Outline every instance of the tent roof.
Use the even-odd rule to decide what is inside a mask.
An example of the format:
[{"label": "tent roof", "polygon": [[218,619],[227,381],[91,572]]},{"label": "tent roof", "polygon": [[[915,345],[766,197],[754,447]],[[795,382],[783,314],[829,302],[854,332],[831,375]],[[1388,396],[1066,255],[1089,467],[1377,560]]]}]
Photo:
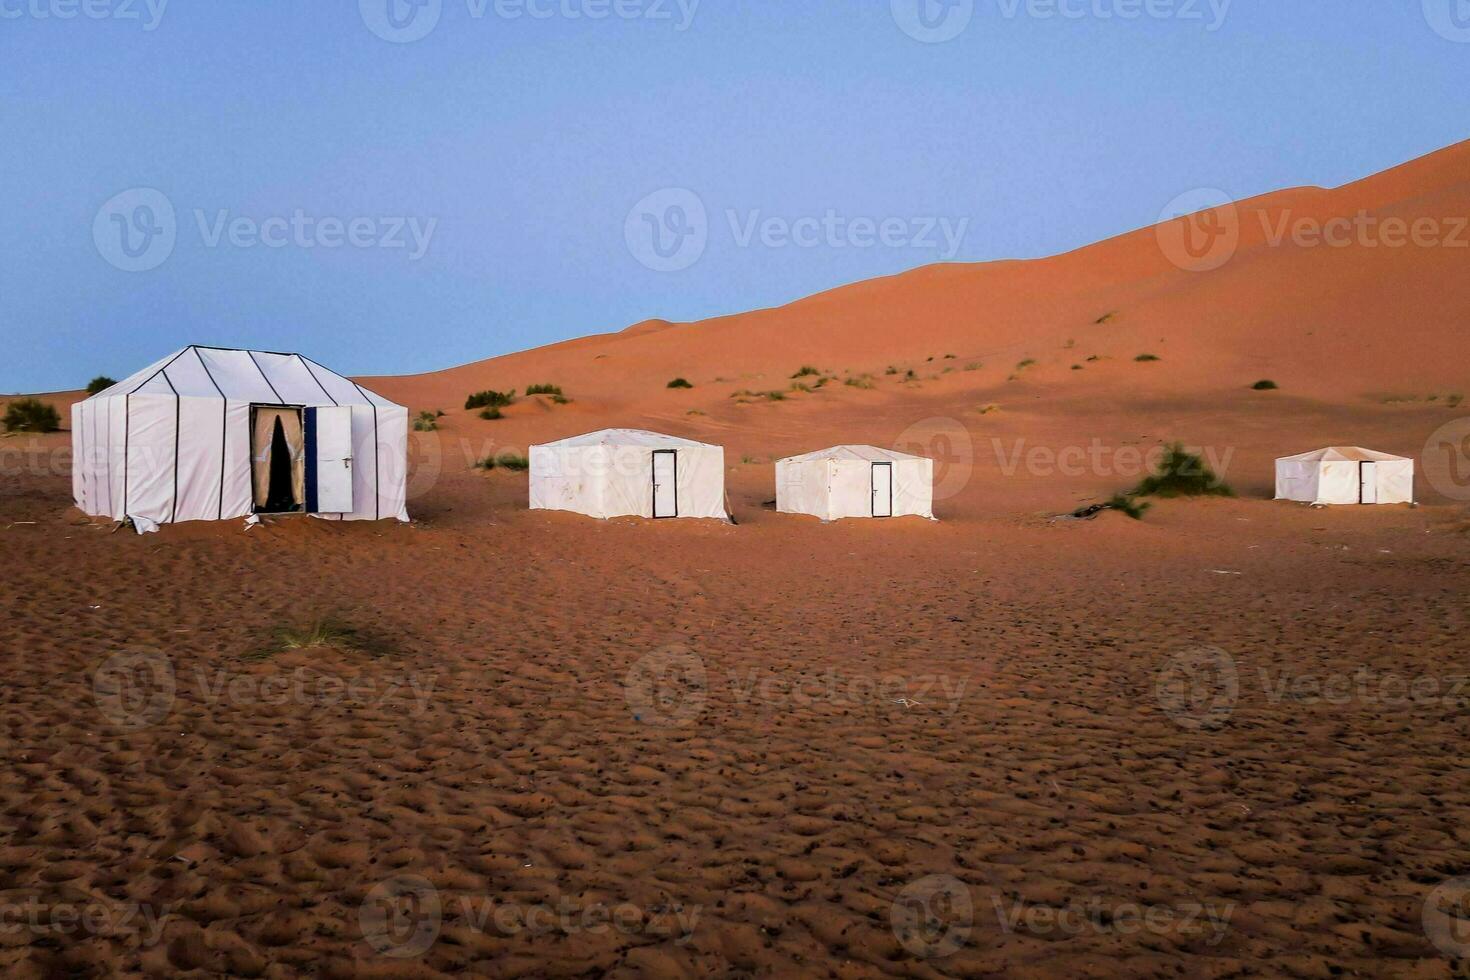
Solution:
[{"label": "tent roof", "polygon": [[152,394],[305,406],[352,405],[393,406],[391,402],[302,355],[190,345],[92,396],[91,400],[118,398],[133,394]]},{"label": "tent roof", "polygon": [[691,440],[644,430],[612,428],[571,437],[542,445],[561,448],[603,446],[625,446],[655,448],[713,448],[706,444]]},{"label": "tent roof", "polygon": [[824,460],[862,461],[875,462],[893,462],[925,459],[921,457],[867,445],[840,445],[787,458],[778,462],[802,462]]},{"label": "tent roof", "polygon": [[1297,455],[1279,458],[1277,462],[1307,462],[1340,461],[1368,462],[1373,461],[1406,461],[1406,457],[1398,456],[1357,447],[1335,446]]}]

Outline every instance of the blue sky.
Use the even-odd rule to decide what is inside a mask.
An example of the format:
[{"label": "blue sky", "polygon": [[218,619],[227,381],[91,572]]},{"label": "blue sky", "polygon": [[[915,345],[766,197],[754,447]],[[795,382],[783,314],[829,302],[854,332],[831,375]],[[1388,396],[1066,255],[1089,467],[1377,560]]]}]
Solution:
[{"label": "blue sky", "polygon": [[781,303],[828,287],[946,259],[969,261],[1051,254],[1151,223],[1177,194],[1206,186],[1241,197],[1296,184],[1341,184],[1470,136],[1470,1],[1244,0],[746,0],[335,0],[0,0],[0,167],[7,196],[0,228],[0,325],[10,357],[0,363],[0,391],[76,388],[98,373],[120,377],[186,343],[303,351],[345,373],[415,373],[658,317],[685,320]]}]

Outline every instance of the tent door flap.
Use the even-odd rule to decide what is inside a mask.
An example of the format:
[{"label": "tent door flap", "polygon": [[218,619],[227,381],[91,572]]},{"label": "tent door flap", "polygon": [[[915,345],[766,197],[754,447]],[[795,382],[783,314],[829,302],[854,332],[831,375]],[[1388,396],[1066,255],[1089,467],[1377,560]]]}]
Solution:
[{"label": "tent door flap", "polygon": [[353,509],[353,460],[350,407],[332,406],[305,409],[307,476],[307,512],[312,513],[350,513]]},{"label": "tent door flap", "polygon": [[892,463],[872,463],[871,489],[872,493],[872,507],[871,512],[873,517],[891,517],[893,512]]},{"label": "tent door flap", "polygon": [[677,452],[673,450],[655,450],[652,456],[652,514],[654,518],[670,518],[678,516],[677,482]]},{"label": "tent door flap", "polygon": [[1376,504],[1378,500],[1376,469],[1376,462],[1361,462],[1360,467],[1360,503],[1367,504]]}]

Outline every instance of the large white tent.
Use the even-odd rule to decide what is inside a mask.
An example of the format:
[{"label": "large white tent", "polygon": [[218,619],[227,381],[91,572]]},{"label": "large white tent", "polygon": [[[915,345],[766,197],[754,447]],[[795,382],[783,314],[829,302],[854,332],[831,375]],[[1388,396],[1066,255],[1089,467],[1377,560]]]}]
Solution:
[{"label": "large white tent", "polygon": [[77,506],[86,514],[132,521],[141,533],[166,523],[246,517],[258,513],[305,513],[337,520],[406,520],[407,410],[300,355],[190,345],[72,407],[73,491]]},{"label": "large white tent", "polygon": [[1318,504],[1372,504],[1413,503],[1414,463],[1412,459],[1355,447],[1338,446],[1282,458],[1276,460],[1276,498]]},{"label": "large white tent", "polygon": [[776,463],[777,511],[813,515],[827,521],[852,517],[920,516],[932,520],[933,460],[866,445],[843,445],[780,460]]},{"label": "large white tent", "polygon": [[723,448],[690,440],[636,429],[606,429],[530,448],[530,508],[571,511],[602,519],[623,516],[654,518],[690,517],[728,519],[725,503]]}]

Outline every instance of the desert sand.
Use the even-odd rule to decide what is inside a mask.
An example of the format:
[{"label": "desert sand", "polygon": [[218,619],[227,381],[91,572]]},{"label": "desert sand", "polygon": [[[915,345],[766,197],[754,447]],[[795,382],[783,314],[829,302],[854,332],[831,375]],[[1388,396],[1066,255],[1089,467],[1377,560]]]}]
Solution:
[{"label": "desert sand", "polygon": [[[1272,458],[1331,444],[1360,444],[1425,460],[1434,432],[1463,414],[1470,249],[1272,244],[1259,220],[1359,214],[1443,220],[1470,213],[1470,143],[1344,188],[1288,190],[1239,207],[1239,251],[1213,272],[1178,268],[1152,228],[1043,261],[929,267],[766,310],[694,324],[649,324],[422,376],[359,379],[414,410],[445,410],[437,431],[412,436],[411,526],[280,519],[258,528],[191,523],[141,537],[91,522],[71,507],[65,433],[0,440],[0,601],[5,623],[0,958],[6,976],[1045,976],[1457,976],[1466,968],[1424,929],[1430,892],[1470,870],[1470,664],[1466,651],[1470,487],[1421,465],[1418,507],[1316,509],[1272,501]],[[599,521],[527,510],[525,474],[471,469],[475,458],[610,425],[650,428],[724,445],[735,527],[717,522]],[[774,458],[859,441],[935,456],[938,521],[819,522],[772,511]],[[1176,438],[1207,453],[1238,496],[1157,502],[1143,518],[1054,519],[1138,482],[1142,454]],[[571,403],[523,397],[496,422],[460,408],[472,390],[558,383]],[[327,619],[355,631],[328,646],[282,651],[276,632]],[[383,901],[405,883],[430,886],[433,906]],[[804,364],[833,379],[809,392],[789,389]]]}]

